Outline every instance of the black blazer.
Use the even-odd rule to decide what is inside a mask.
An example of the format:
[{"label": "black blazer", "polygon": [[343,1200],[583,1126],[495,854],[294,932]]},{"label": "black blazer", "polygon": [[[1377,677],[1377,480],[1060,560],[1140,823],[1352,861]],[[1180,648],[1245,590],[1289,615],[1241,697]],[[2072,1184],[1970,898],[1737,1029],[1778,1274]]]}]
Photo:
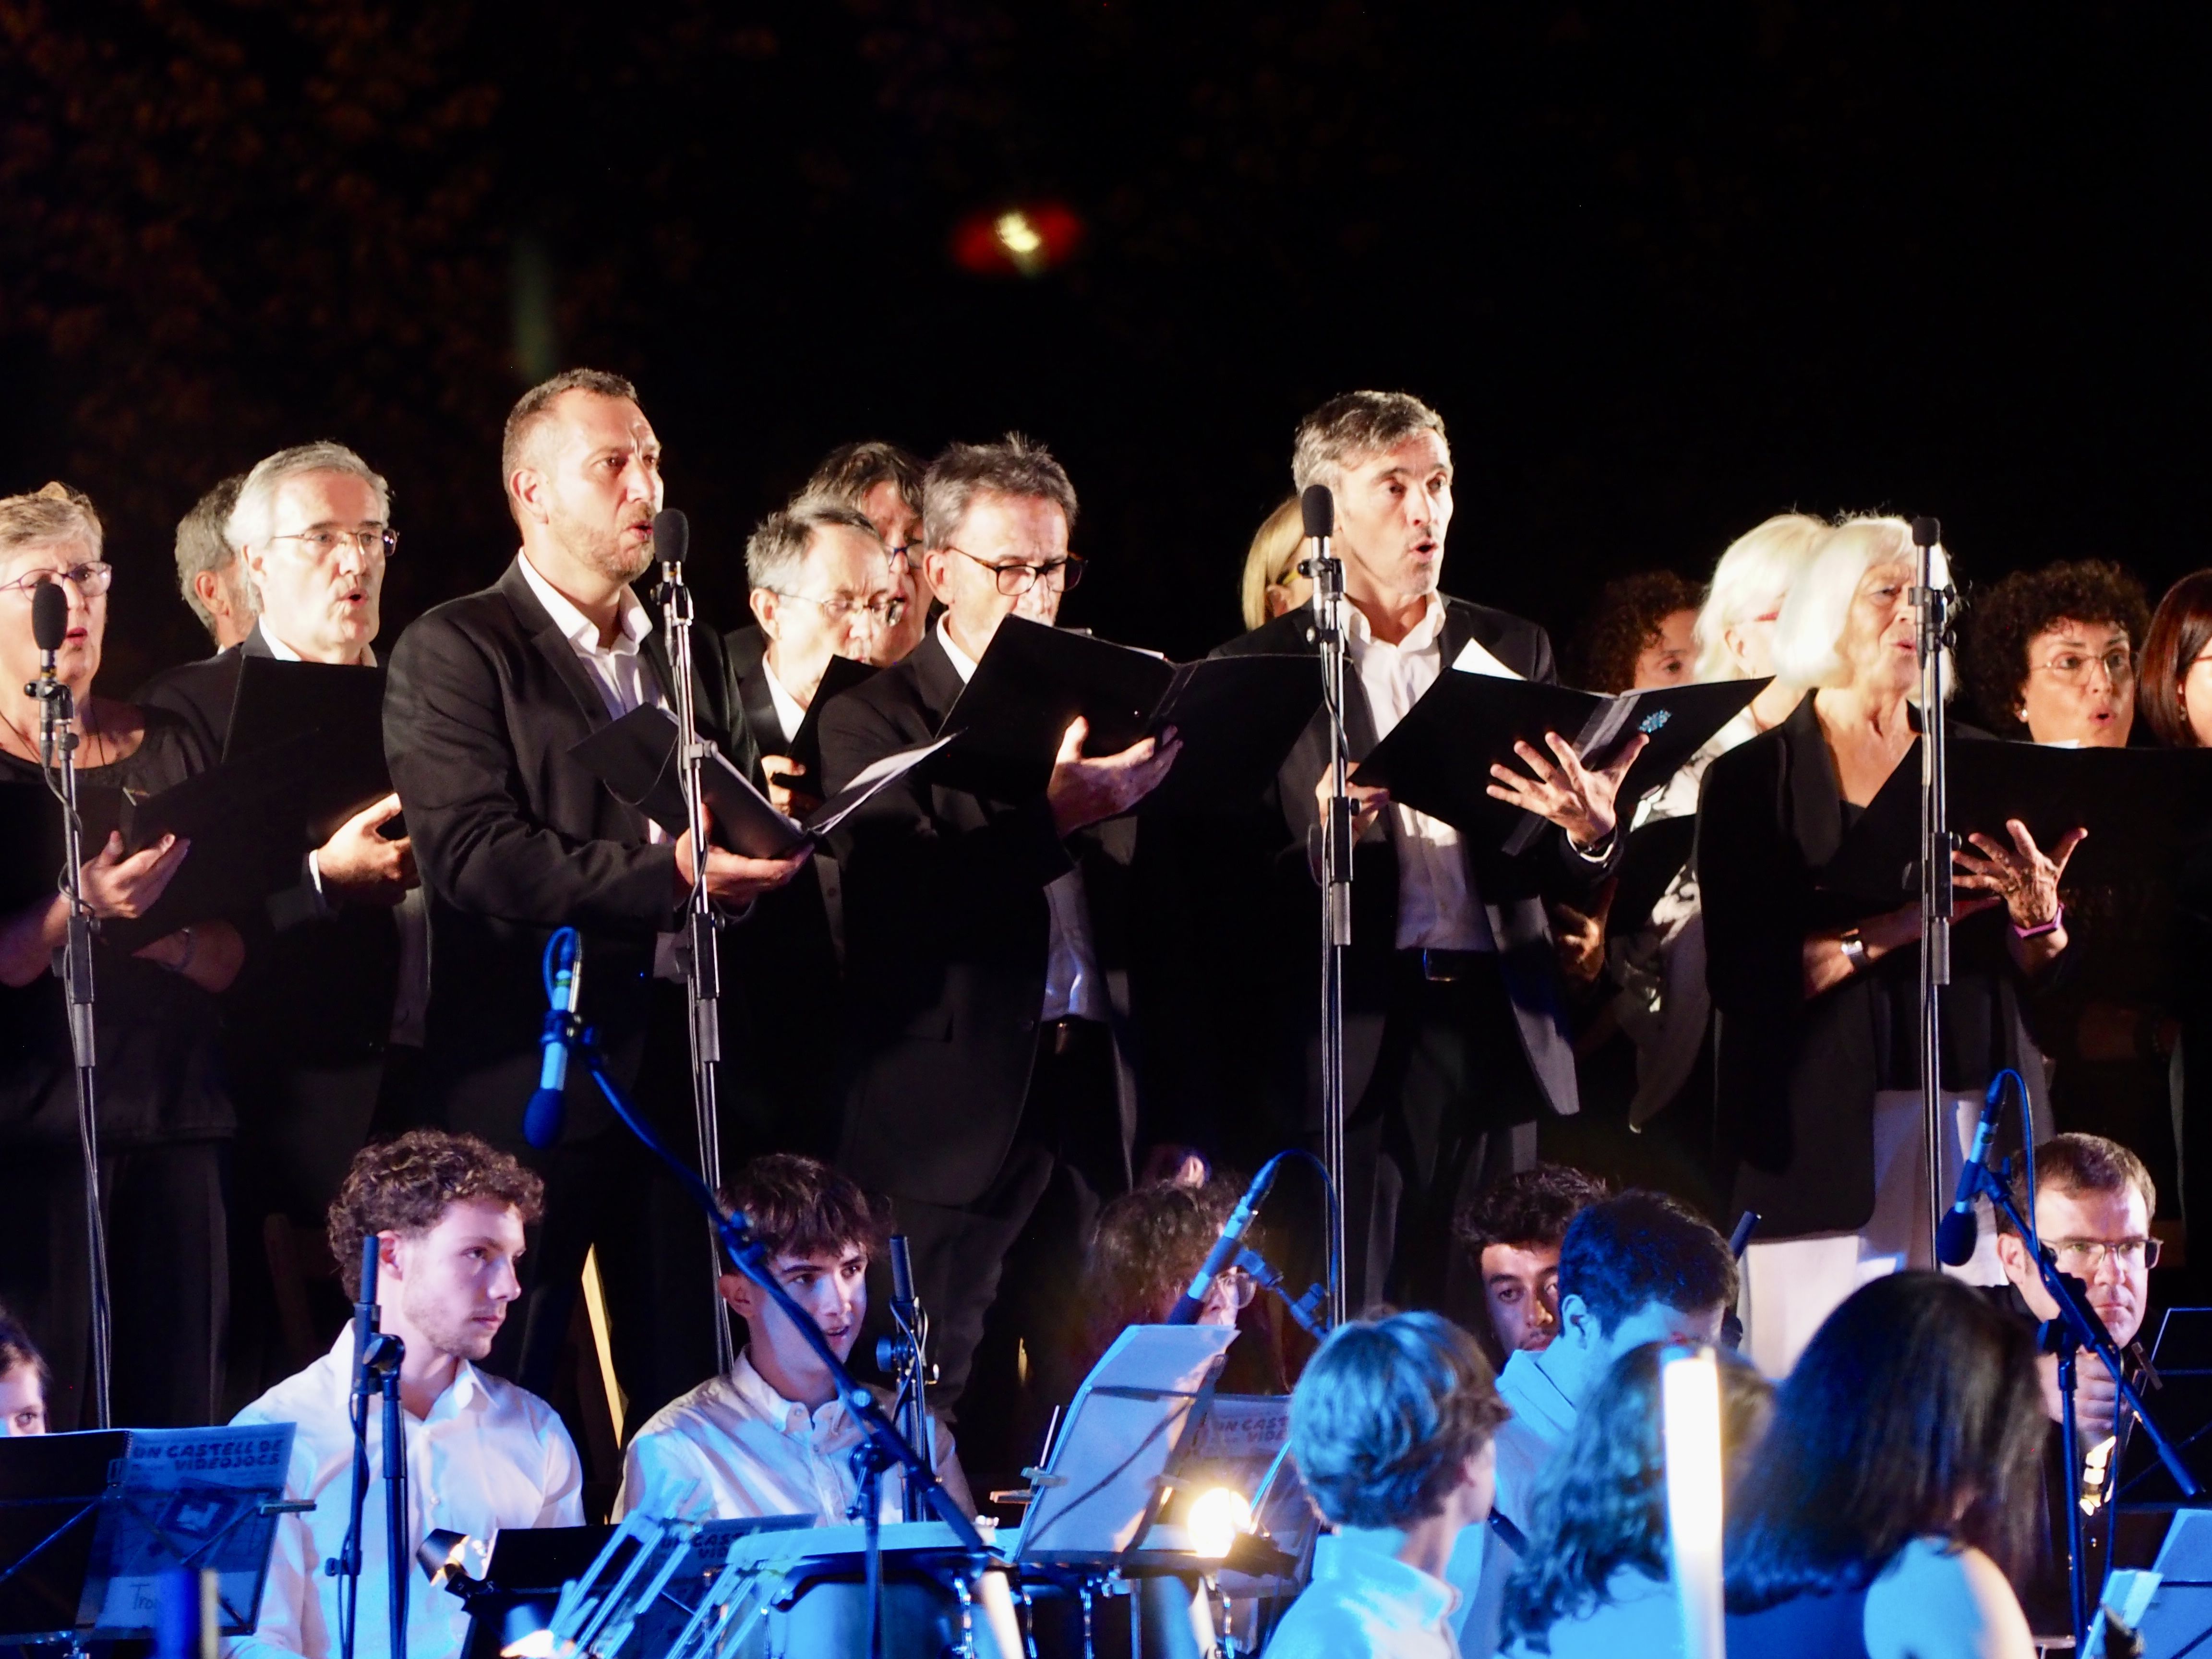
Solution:
[{"label": "black blazer", "polygon": [[[1562,832],[1552,831],[1516,859],[1470,840],[1464,842],[1469,878],[1486,915],[1520,1039],[1532,1072],[1554,1111],[1572,1115],[1579,1106],[1571,1032],[1546,904],[1553,897],[1583,902],[1608,872],[1609,864],[1576,854]],[[1292,926],[1269,928],[1274,954],[1289,948],[1302,967],[1275,1002],[1296,1009],[1310,1048],[1305,1091],[1306,1130],[1319,1128],[1318,1011],[1319,893],[1311,875],[1307,848],[1321,822],[1315,789],[1328,764],[1328,735],[1325,713],[1318,713],[1279,770],[1273,805],[1280,838],[1273,852],[1275,905]],[[1400,896],[1394,819],[1382,813],[1355,848],[1352,939],[1346,967],[1345,1063],[1346,1098],[1356,1105],[1371,1079],[1380,1048],[1389,994]],[[1447,666],[1472,640],[1527,679],[1551,683],[1558,678],[1552,648],[1542,628],[1506,612],[1448,598],[1441,649]],[[1218,654],[1314,653],[1319,650],[1310,611],[1285,614],[1220,647]],[[1363,686],[1346,660],[1346,726],[1348,751],[1355,763],[1379,741]],[[1290,941],[1304,939],[1303,956]]]},{"label": "black blazer", "polygon": [[[370,1062],[381,1054],[388,1041],[399,965],[398,933],[392,910],[374,904],[319,908],[303,868],[301,887],[233,915],[247,947],[241,975],[222,999],[234,1071],[294,1066],[328,1066]],[[149,683],[136,700],[179,714],[210,759],[222,754],[243,658],[274,656],[258,625],[240,642],[207,659],[172,667]]]},{"label": "black blazer", "polygon": [[[404,631],[391,654],[385,710],[386,754],[404,806],[429,905],[432,972],[425,1057],[428,1090],[449,1126],[514,1143],[536,1078],[545,1000],[540,963],[550,934],[564,923],[580,929],[586,945],[582,1003],[620,1079],[634,1079],[644,1051],[655,935],[679,926],[683,902],[671,843],[648,845],[644,813],[617,798],[566,751],[610,719],[596,685],[514,564],[493,586],[434,607]],[[732,732],[720,637],[703,626],[694,629],[695,695],[702,734],[738,756],[747,753],[741,728]],[[570,1071],[566,1136],[572,1140],[607,1127],[611,1113],[578,1066]],[[641,648],[664,696],[671,678],[658,631]]]},{"label": "black blazer", "polygon": [[[1077,867],[1084,872],[1095,945],[1115,1006],[1116,1039],[1127,1039],[1125,879],[1136,826],[1124,819],[1061,840],[1042,796],[1009,807],[911,777],[879,793],[832,838],[843,875],[847,982],[847,1117],[841,1161],[862,1184],[941,1206],[971,1202],[999,1171],[1018,1126],[1036,1049],[1050,947],[1047,884]],[[910,656],[833,701],[821,718],[825,784],[833,792],[874,759],[933,737],[963,684],[933,629]],[[1133,1088],[1126,1063],[1120,1076],[1124,1122],[1133,1110]],[[1106,1126],[1118,1146],[1120,1126]]]},{"label": "black blazer", "polygon": [[[1917,947],[1898,951],[1808,1002],[1803,995],[1802,945],[1809,933],[1854,920],[1853,912],[1818,887],[1844,836],[1845,811],[1834,769],[1809,695],[1786,721],[1715,760],[1704,780],[1696,854],[1706,938],[1708,984],[1717,1014],[1717,1085],[1721,1143],[1738,1158],[1732,1210],[1758,1209],[1762,1238],[1858,1230],[1870,1218],[1875,1200],[1872,1107],[1878,1090],[1917,1087]],[[2031,1048],[2021,1013],[2017,971],[2004,947],[2001,914],[1983,914],[1960,924],[1954,933],[1954,982],[1944,996],[1944,1086],[1979,1090],[2001,1066],[2019,1066]]]}]

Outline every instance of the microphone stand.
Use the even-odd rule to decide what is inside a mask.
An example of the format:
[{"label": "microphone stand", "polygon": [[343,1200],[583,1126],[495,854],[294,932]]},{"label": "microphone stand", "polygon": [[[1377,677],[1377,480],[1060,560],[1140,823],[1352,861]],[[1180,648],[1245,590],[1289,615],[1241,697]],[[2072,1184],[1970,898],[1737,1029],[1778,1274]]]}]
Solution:
[{"label": "microphone stand", "polygon": [[82,1166],[91,1349],[90,1401],[93,1428],[109,1426],[112,1360],[111,1300],[97,1147],[97,1067],[94,970],[91,951],[94,916],[84,899],[82,881],[82,846],[75,754],[79,742],[72,692],[57,673],[57,648],[42,648],[40,677],[23,689],[40,703],[41,770],[62,808],[64,859],[61,885],[68,907],[65,941],[53,968],[64,985],[66,1012],[73,1055],[77,1127]]},{"label": "microphone stand", "polygon": [[[914,1288],[907,1237],[895,1233],[888,1242],[893,1291],[889,1308],[897,1334],[878,1340],[878,1366],[896,1377],[898,1389],[893,1407],[902,1436],[934,1465],[933,1425],[928,1414],[926,1393],[931,1370],[927,1361],[929,1318]],[[909,1522],[929,1519],[928,1500],[909,1483],[903,1489],[903,1518]]]},{"label": "microphone stand", "polygon": [[1936,550],[1940,542],[1940,522],[1924,514],[1911,523],[1917,555],[1917,582],[1907,596],[1917,617],[1922,768],[1920,913],[1922,937],[1919,982],[1920,1012],[1919,1047],[1930,1265],[1937,1260],[1935,1232],[1947,1207],[1941,1187],[1946,1129],[1942,1108],[1941,990],[1951,983],[1950,932],[1954,913],[1952,836],[1948,827],[1948,744],[1944,714],[1943,656],[1954,593],[1946,564],[1942,587],[1936,585]]},{"label": "microphone stand", "polygon": [[1330,1265],[1328,1322],[1333,1329],[1347,1318],[1345,1194],[1346,1173],[1343,987],[1346,957],[1351,939],[1351,883],[1353,874],[1353,813],[1347,787],[1348,761],[1345,716],[1346,639],[1344,621],[1344,566],[1331,552],[1328,534],[1310,536],[1310,555],[1300,568],[1312,580],[1316,637],[1319,647],[1328,744],[1328,793],[1321,817],[1322,881],[1321,1051],[1323,1160],[1328,1179],[1328,1252]]},{"label": "microphone stand", "polygon": [[354,1341],[349,1414],[354,1442],[348,1528],[338,1555],[325,1561],[325,1574],[345,1579],[339,1617],[342,1659],[352,1659],[356,1650],[359,1584],[363,1568],[362,1523],[370,1476],[368,1437],[370,1397],[383,1395],[383,1477],[386,1483],[388,1639],[391,1659],[405,1659],[407,1587],[404,1566],[410,1555],[405,1546],[408,1510],[400,1371],[405,1349],[398,1336],[380,1332],[377,1291],[380,1237],[373,1234],[363,1239],[359,1297],[353,1305]]},{"label": "microphone stand", "polygon": [[[717,922],[703,877],[709,842],[701,766],[708,750],[697,733],[692,653],[693,599],[682,572],[688,545],[688,523],[680,514],[663,513],[654,521],[654,547],[662,558],[662,577],[656,596],[662,612],[678,733],[677,763],[696,874],[687,906],[681,957],[686,987],[693,1093],[701,1176],[710,1193],[721,1189],[722,1167],[719,1135],[718,1074],[720,1060]],[[709,1238],[710,1289],[719,1373],[728,1373],[736,1354],[730,1322],[717,1290],[720,1264],[714,1238]]]},{"label": "microphone stand", "polygon": [[1998,1177],[1984,1161],[1969,1166],[1974,1194],[1989,1198],[2027,1244],[2045,1292],[2059,1310],[2056,1318],[2044,1322],[2045,1349],[2056,1353],[2062,1397],[2062,1454],[2065,1461],[2070,1613],[2076,1653],[2086,1651],[2088,1607],[2086,1562],[2083,1554],[2084,1519],[2079,1501],[2080,1462],[2075,1391],[2076,1352],[2086,1348],[2100,1361],[2114,1379],[2121,1407],[2139,1421],[2166,1470],[2186,1498],[2197,1498],[2203,1488],[2152,1416],[2138,1389],[2127,1376],[2124,1361],[2101,1319],[2089,1304],[2083,1280],[2058,1270],[2055,1253],[2045,1247],[2012,1195],[2009,1180]]}]

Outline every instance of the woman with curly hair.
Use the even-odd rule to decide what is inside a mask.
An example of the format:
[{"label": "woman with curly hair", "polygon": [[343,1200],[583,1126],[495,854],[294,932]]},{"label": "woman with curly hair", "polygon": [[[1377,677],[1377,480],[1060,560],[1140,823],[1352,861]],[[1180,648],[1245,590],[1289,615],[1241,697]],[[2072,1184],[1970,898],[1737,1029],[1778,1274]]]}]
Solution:
[{"label": "woman with curly hair", "polygon": [[2150,610],[2140,583],[2116,563],[2092,560],[2057,562],[2036,570],[2013,573],[1976,597],[1968,614],[1964,670],[1978,712],[1993,732],[2046,744],[2121,747],[2127,744],[2135,714],[2136,661],[2150,624]]},{"label": "woman with curly hair", "polygon": [[[1632,1350],[1615,1364],[1585,1401],[1566,1447],[1546,1474],[1533,1500],[1530,1548],[1507,1587],[1503,1634],[1511,1659],[1548,1652],[1555,1659],[1611,1659],[1626,1653],[1656,1656],[1680,1652],[1680,1619],[1670,1581],[1660,1374],[1669,1346],[1652,1342]],[[1724,1488],[1732,1486],[1765,1431],[1773,1389],[1747,1362],[1723,1352],[1720,1365]]]},{"label": "woman with curly hair", "polygon": [[1696,653],[1693,629],[1704,596],[1703,589],[1669,570],[1635,573],[1610,580],[1601,589],[1593,610],[1577,635],[1571,656],[1577,685],[1608,695],[1690,683]]}]

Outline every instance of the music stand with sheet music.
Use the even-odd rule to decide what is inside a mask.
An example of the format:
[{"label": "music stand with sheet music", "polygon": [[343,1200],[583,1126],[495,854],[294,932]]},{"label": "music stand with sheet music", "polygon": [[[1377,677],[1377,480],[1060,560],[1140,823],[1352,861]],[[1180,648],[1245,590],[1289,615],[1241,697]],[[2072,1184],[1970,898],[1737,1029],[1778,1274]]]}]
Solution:
[{"label": "music stand with sheet music", "polygon": [[160,1624],[162,1577],[179,1570],[215,1572],[220,1628],[225,1635],[245,1635],[255,1629],[278,1516],[312,1505],[288,1504],[283,1495],[295,1429],[284,1424],[234,1428],[106,1431],[0,1441],[0,1637],[23,1643],[150,1639]]},{"label": "music stand with sheet music", "polygon": [[[2151,1348],[2151,1364],[2156,1377],[2156,1415],[2191,1471],[2212,1487],[2212,1307],[2167,1309]],[[2118,1513],[2164,1513],[2203,1506],[2186,1503],[2145,1434],[2129,1434],[2113,1485],[2113,1504]]]},{"label": "music stand with sheet music", "polygon": [[1246,1499],[1252,1510],[1252,1533],[1238,1540],[1213,1573],[1221,1594],[1237,1599],[1279,1597],[1303,1589],[1320,1521],[1287,1455],[1290,1396],[1214,1395],[1203,1415],[1188,1431],[1170,1472],[1177,1492],[1167,1512],[1176,1518],[1188,1512],[1188,1501],[1213,1487],[1231,1489]]},{"label": "music stand with sheet music", "polygon": [[734,1545],[752,1534],[799,1529],[810,1526],[811,1516],[794,1515],[704,1522],[667,1521],[634,1512],[617,1527],[585,1574],[563,1589],[550,1624],[554,1652],[583,1659],[613,1659],[632,1646],[638,1659],[659,1659],[688,1626],[729,1562]]}]

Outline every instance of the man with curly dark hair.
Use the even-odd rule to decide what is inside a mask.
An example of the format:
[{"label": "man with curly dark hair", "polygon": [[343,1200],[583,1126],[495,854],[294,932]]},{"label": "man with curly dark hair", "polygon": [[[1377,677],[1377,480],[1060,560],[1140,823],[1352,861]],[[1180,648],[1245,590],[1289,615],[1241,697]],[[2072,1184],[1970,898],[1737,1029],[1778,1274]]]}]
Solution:
[{"label": "man with curly dark hair", "polygon": [[2136,661],[2149,625],[2150,610],[2141,584],[2120,566],[2106,561],[2062,562],[2007,576],[1974,597],[1967,615],[1964,674],[1980,717],[1998,735],[2090,746],[2126,746],[2134,720]]},{"label": "man with curly dark hair", "polygon": [[1608,1194],[1604,1181],[1564,1164],[1541,1164],[1497,1184],[1462,1209],[1456,1221],[1459,1242],[1473,1258],[1481,1286],[1491,1340],[1484,1345],[1494,1365],[1502,1367],[1515,1351],[1540,1351],[1551,1342],[1559,1325],[1559,1267],[1562,1241],[1575,1214]]},{"label": "man with curly dark hair", "polygon": [[[542,1217],[544,1188],[540,1177],[475,1137],[420,1129],[357,1153],[328,1215],[328,1237],[350,1295],[358,1295],[364,1243],[379,1240],[377,1296],[381,1328],[404,1344],[400,1380],[410,1491],[409,1557],[434,1530],[462,1533],[483,1552],[500,1530],[581,1524],[581,1467],[569,1436],[550,1405],[520,1387],[478,1370],[520,1291],[515,1264],[525,1250],[525,1228]],[[353,1334],[349,1328],[323,1358],[270,1390],[233,1419],[238,1425],[295,1424],[296,1430],[284,1497],[314,1507],[280,1519],[254,1634],[226,1644],[227,1659],[319,1659],[338,1651],[342,1582],[322,1570],[338,1553],[349,1522]],[[454,1659],[469,1632],[465,1604],[417,1583],[408,1599],[407,1650],[413,1659]],[[371,1523],[359,1594],[355,1659],[387,1659],[386,1577],[381,1522]],[[472,1574],[483,1571],[483,1554],[464,1558]]]},{"label": "man with curly dark hair", "polygon": [[1668,569],[1626,574],[1605,583],[1571,647],[1568,659],[1574,684],[1607,695],[1691,683],[1698,652],[1693,631],[1705,590]]}]

